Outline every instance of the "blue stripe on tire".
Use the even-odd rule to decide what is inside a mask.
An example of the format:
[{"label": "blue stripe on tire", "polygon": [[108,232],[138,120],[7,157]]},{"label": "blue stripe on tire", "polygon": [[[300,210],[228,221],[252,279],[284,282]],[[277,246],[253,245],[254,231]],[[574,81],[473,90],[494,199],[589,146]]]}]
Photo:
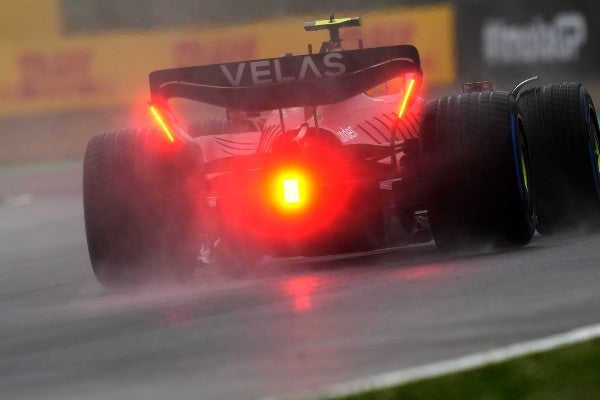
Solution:
[{"label": "blue stripe on tire", "polygon": [[521,175],[519,160],[518,154],[516,132],[516,122],[514,114],[511,117],[511,129],[513,149],[513,156],[515,168],[515,172],[518,184],[520,196],[522,201],[526,201]]}]

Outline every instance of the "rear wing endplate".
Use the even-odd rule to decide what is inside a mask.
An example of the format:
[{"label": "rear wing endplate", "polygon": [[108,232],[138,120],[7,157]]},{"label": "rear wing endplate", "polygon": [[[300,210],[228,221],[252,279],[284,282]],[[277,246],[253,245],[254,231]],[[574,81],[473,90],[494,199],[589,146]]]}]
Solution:
[{"label": "rear wing endplate", "polygon": [[420,62],[417,49],[410,45],[393,46],[335,52],[324,54],[314,54],[192,67],[187,67],[154,71],[149,76],[152,101],[156,103],[164,102],[170,98],[183,98],[227,108],[262,111],[299,106],[313,106],[336,103],[358,94],[401,75],[412,73],[421,74]]}]

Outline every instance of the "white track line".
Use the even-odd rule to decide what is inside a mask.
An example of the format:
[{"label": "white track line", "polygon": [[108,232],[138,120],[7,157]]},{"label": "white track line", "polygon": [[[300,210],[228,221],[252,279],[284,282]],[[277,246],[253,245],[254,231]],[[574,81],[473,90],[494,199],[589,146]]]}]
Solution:
[{"label": "white track line", "polygon": [[544,338],[523,342],[447,360],[410,368],[402,369],[338,384],[332,385],[320,391],[281,397],[270,397],[264,400],[289,399],[317,399],[328,397],[345,396],[373,389],[389,387],[409,382],[467,370],[505,361],[518,357],[554,349],[572,344],[586,341],[600,337],[600,324],[578,328],[561,334],[554,335]]}]

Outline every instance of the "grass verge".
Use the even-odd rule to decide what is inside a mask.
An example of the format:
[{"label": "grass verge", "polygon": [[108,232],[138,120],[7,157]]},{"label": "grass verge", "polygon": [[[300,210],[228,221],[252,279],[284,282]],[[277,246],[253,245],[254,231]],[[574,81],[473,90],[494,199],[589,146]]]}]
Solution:
[{"label": "grass verge", "polygon": [[509,399],[545,400],[564,399],[600,399],[600,338],[591,341],[519,358],[463,372],[413,382],[390,388],[374,390],[359,394],[335,398],[335,400],[345,400],[438,399],[451,400],[480,399],[484,400]]}]

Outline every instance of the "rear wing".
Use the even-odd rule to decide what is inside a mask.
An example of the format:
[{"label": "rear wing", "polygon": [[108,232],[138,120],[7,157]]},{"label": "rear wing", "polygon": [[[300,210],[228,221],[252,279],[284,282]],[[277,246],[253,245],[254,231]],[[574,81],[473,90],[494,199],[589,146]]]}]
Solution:
[{"label": "rear wing", "polygon": [[398,76],[411,73],[421,74],[419,55],[417,49],[409,44],[384,47],[285,57],[161,70],[152,72],[149,77],[152,103],[161,104],[171,98],[183,98],[206,103],[226,108],[260,111],[300,106],[313,106],[336,103],[363,92]]}]

